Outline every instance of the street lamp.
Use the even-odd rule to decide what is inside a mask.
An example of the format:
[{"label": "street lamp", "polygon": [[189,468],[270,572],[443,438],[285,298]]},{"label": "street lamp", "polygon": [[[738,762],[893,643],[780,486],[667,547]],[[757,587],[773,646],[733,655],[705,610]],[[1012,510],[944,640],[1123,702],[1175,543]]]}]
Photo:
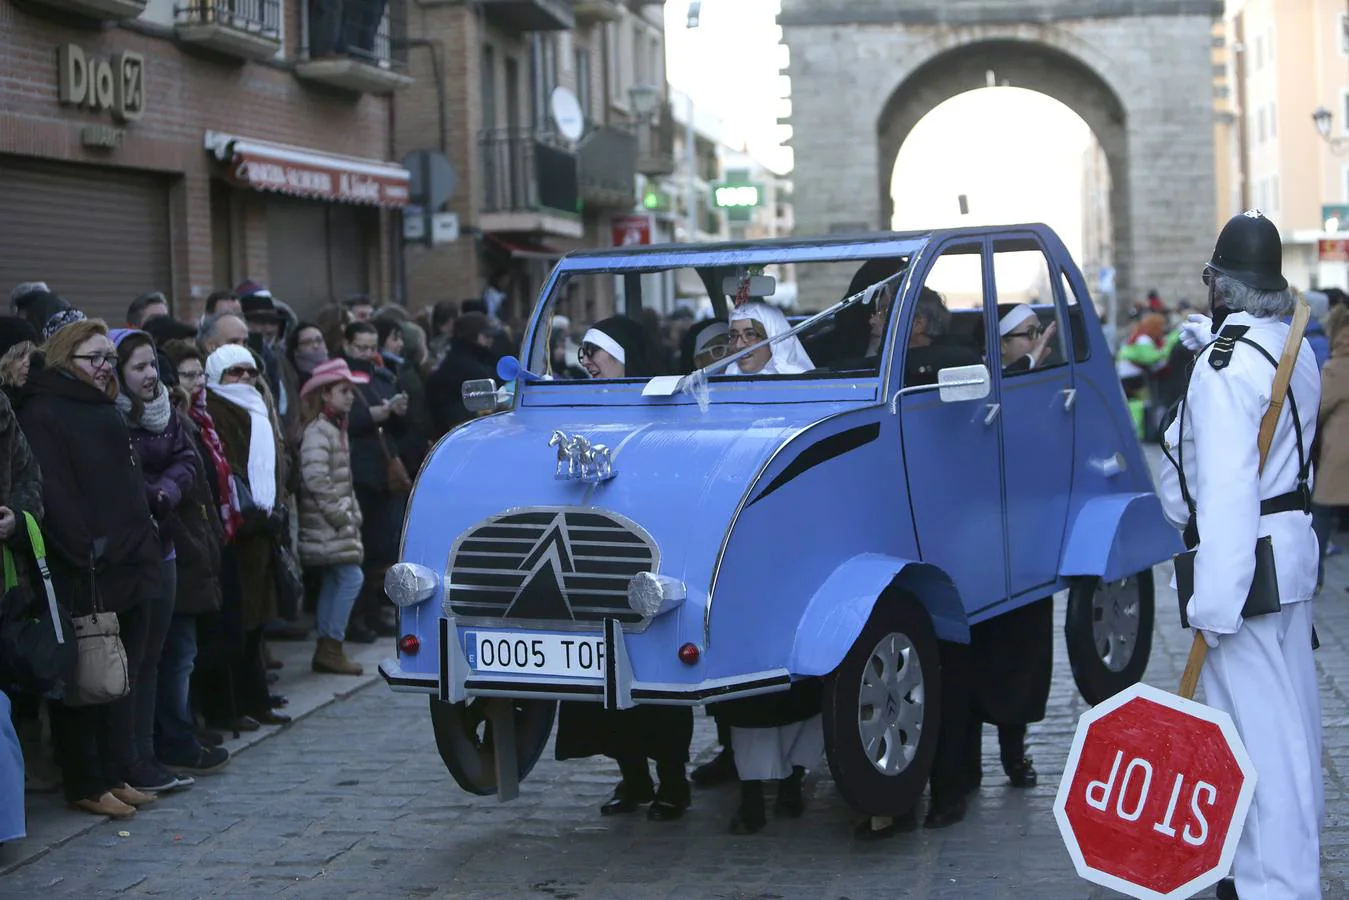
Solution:
[{"label": "street lamp", "polygon": [[1349,138],[1341,137],[1331,137],[1333,118],[1332,112],[1323,106],[1319,106],[1312,114],[1314,124],[1319,134],[1327,143],[1333,153],[1340,154],[1349,150]]},{"label": "street lamp", "polygon": [[654,117],[661,92],[656,86],[648,84],[635,84],[629,88],[629,97],[634,116],[639,120],[649,123]]}]

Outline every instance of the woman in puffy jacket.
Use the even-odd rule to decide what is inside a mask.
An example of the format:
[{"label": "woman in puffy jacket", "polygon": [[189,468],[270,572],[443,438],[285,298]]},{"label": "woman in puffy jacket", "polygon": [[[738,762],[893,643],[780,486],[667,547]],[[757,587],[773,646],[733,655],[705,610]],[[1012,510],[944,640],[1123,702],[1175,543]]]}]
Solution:
[{"label": "woman in puffy jacket", "polygon": [[365,373],[353,373],[344,359],[338,358],[317,365],[301,391],[304,429],[300,453],[301,480],[299,528],[299,552],[303,565],[322,571],[322,582],[317,603],[318,645],[311,664],[315,672],[354,675],[362,674],[362,667],[344,657],[343,644],[348,619],[363,582],[362,513],[355,493],[346,421],[355,400],[354,385],[368,383]]}]

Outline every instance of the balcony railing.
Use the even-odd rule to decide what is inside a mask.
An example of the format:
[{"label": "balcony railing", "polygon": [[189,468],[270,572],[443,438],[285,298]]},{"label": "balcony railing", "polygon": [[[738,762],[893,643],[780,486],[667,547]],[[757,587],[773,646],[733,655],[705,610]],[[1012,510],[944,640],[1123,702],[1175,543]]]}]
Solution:
[{"label": "balcony railing", "polygon": [[589,206],[614,209],[629,209],[636,204],[635,179],[638,152],[638,138],[628,130],[610,126],[600,126],[587,133],[578,148],[581,198]]},{"label": "balcony railing", "polygon": [[355,91],[386,92],[412,83],[407,74],[406,47],[405,0],[299,0],[306,13],[305,43],[299,48],[301,60],[296,69],[300,77]]},{"label": "balcony railing", "polygon": [[578,208],[579,185],[577,156],[553,143],[547,136],[526,128],[499,128],[481,131],[479,140],[484,170],[483,213],[501,213],[549,210],[575,214]]},{"label": "balcony railing", "polygon": [[521,33],[537,31],[564,31],[573,29],[576,25],[574,0],[482,0],[481,8],[487,20],[495,26],[514,33]]},{"label": "balcony railing", "polygon": [[245,58],[260,59],[275,55],[281,47],[281,27],[282,9],[281,0],[193,0],[175,8],[175,32],[181,40]]}]

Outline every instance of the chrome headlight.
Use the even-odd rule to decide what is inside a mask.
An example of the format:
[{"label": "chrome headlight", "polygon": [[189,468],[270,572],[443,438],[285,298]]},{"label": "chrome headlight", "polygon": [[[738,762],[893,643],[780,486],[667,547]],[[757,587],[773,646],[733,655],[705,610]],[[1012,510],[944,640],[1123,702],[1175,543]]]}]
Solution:
[{"label": "chrome headlight", "polygon": [[433,597],[440,585],[440,576],[429,568],[413,563],[402,562],[391,566],[387,571],[384,582],[385,593],[393,603],[399,607],[409,607]]},{"label": "chrome headlight", "polygon": [[632,609],[647,618],[655,617],[679,606],[687,596],[686,588],[683,582],[673,578],[649,572],[640,572],[630,580],[628,588],[628,601]]}]

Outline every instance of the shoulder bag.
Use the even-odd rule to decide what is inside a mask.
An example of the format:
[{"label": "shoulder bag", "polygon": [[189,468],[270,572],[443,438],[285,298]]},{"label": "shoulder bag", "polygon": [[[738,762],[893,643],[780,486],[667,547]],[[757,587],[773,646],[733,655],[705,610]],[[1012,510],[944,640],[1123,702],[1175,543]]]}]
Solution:
[{"label": "shoulder bag", "polygon": [[76,633],[69,613],[56,599],[41,532],[33,516],[25,511],[23,521],[44,587],[46,605],[37,604],[27,584],[20,582],[13,553],[8,546],[3,547],[4,596],[0,601],[0,663],[7,684],[27,693],[43,696],[58,696],[73,677],[77,660]]},{"label": "shoulder bag", "polygon": [[106,704],[126,696],[131,691],[127,655],[120,636],[120,624],[116,614],[103,611],[98,596],[95,570],[97,551],[91,551],[89,565],[90,591],[94,611],[89,615],[74,618],[73,623],[78,645],[78,660],[73,683],[67,691],[64,701],[67,706],[86,706]]}]

